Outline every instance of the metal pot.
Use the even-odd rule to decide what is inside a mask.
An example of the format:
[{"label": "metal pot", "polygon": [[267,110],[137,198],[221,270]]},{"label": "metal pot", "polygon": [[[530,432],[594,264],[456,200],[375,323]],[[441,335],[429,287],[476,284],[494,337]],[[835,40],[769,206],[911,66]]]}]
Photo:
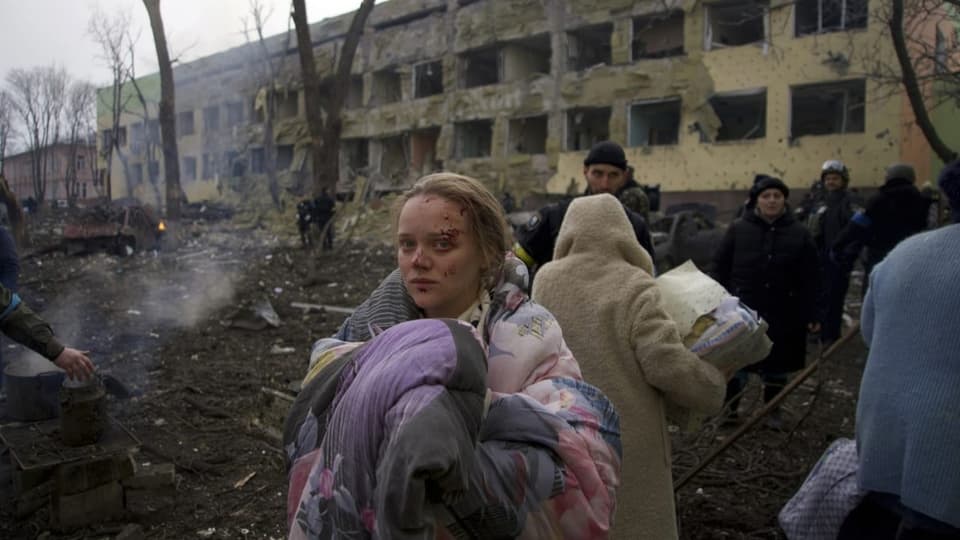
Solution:
[{"label": "metal pot", "polygon": [[15,362],[8,363],[4,369],[4,385],[7,395],[7,414],[12,419],[26,422],[47,420],[60,416],[60,403],[59,392],[66,373],[55,365],[39,356],[29,355]]}]

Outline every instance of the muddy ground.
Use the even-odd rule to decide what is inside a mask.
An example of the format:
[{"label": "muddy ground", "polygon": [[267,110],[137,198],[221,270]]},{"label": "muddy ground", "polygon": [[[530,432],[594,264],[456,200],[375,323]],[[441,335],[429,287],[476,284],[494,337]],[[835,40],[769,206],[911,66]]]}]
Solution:
[{"label": "muddy ground", "polygon": [[[343,314],[290,306],[295,302],[355,307],[393,266],[392,250],[381,242],[358,238],[337,247],[335,254],[314,254],[301,248],[293,229],[278,233],[223,221],[190,223],[176,234],[183,242],[157,254],[67,256],[60,252],[43,250],[54,243],[61,218],[49,217],[33,222],[35,244],[22,260],[21,293],[27,303],[43,314],[70,345],[89,350],[100,370],[121,380],[135,396],[129,400],[110,399],[108,411],[143,443],[135,461],[142,465],[174,462],[177,473],[176,491],[138,501],[137,512],[127,520],[141,523],[148,538],[282,538],[285,533],[285,472],[279,437],[284,400],[274,396],[291,391],[303,375],[311,343],[336,331]],[[753,429],[678,492],[677,505],[683,539],[783,538],[775,516],[828,444],[838,436],[851,436],[860,369],[854,360],[864,352],[858,340],[853,340],[786,401],[787,430]],[[13,519],[10,500],[0,501],[0,538],[110,538],[119,528],[109,525],[63,535],[47,533],[48,511],[41,510],[27,519]],[[696,432],[674,434],[675,477],[679,478],[734,431],[715,419]],[[281,322],[276,328],[251,314],[267,300]],[[5,358],[10,362],[27,352],[5,340]],[[744,401],[742,413],[756,402],[756,389]]]}]

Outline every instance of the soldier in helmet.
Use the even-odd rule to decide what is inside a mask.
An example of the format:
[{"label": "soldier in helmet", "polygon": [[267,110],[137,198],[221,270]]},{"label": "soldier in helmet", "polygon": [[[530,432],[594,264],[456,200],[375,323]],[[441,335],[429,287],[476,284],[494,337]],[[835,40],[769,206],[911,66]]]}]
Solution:
[{"label": "soldier in helmet", "polygon": [[829,257],[831,247],[856,213],[861,210],[860,202],[847,190],[850,179],[848,168],[840,160],[829,160],[824,162],[821,168],[820,181],[823,190],[819,199],[812,207],[807,220],[807,224],[817,246],[823,270],[823,290],[821,311],[824,315],[821,339],[826,344],[831,343],[840,337],[845,299],[849,284],[850,268],[839,264]]}]

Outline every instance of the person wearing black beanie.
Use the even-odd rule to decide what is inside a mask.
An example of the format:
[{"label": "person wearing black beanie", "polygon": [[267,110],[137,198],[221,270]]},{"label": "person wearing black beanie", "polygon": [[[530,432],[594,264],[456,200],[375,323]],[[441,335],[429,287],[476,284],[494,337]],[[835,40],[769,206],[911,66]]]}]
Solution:
[{"label": "person wearing black beanie", "polygon": [[[636,237],[641,246],[654,258],[653,242],[647,225],[639,210],[627,204],[639,199],[648,200],[642,187],[626,174],[628,165],[623,147],[611,141],[600,141],[592,147],[584,160],[584,175],[587,185],[584,195],[608,193],[616,197],[623,205]],[[552,260],[554,248],[561,224],[571,200],[546,206],[533,216],[528,223],[516,231],[517,241],[514,247],[514,253],[532,269]]]}]

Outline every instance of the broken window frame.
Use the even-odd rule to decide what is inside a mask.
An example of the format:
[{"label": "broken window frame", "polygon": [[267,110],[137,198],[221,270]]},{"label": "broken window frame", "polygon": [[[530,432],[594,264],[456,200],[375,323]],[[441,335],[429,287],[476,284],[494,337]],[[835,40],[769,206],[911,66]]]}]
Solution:
[{"label": "broken window frame", "polygon": [[[342,140],[341,149],[341,155],[343,166],[354,172],[362,171],[368,168],[370,160],[369,139],[363,138],[347,138]],[[358,163],[354,158],[363,158]]]},{"label": "broken window frame", "polygon": [[[546,114],[519,117],[510,119],[508,123],[508,133],[506,138],[507,150],[507,155],[538,155],[546,153],[546,145],[549,134],[549,120]],[[515,127],[519,124],[520,129],[523,130],[528,121],[542,122],[543,128],[543,138],[534,145],[532,150],[516,148],[526,139],[514,141]]]},{"label": "broken window frame", "polygon": [[[769,2],[761,0],[738,0],[723,2],[711,2],[704,5],[704,51],[751,45],[761,45],[765,47],[769,46],[770,26],[770,15]],[[762,35],[760,39],[736,44],[725,44],[713,41],[713,11],[719,9],[731,9],[739,6],[761,10],[762,28]],[[742,24],[747,24],[745,20]]]},{"label": "broken window frame", "polygon": [[215,176],[216,164],[215,155],[207,153],[203,153],[202,160],[201,176],[203,180],[213,179]]},{"label": "broken window frame", "polygon": [[[532,77],[544,75],[549,76],[552,71],[552,58],[553,50],[549,33],[540,33],[523,38],[509,41],[502,44],[499,51],[500,73],[500,80],[504,83],[510,83],[522,80],[527,80]],[[518,48],[526,52],[532,52],[537,56],[536,61],[542,69],[527,70],[519,75],[508,73],[508,56],[513,48]],[[544,51],[542,44],[546,46]]]},{"label": "broken window frame", "polygon": [[[858,29],[865,29],[868,23],[869,15],[869,9],[867,0],[796,0],[793,7],[794,27],[794,37],[799,37]],[[802,2],[816,2],[817,29],[801,29],[801,20],[800,11]],[[839,26],[830,26],[824,27],[824,3],[840,3],[840,21]],[[859,19],[848,23],[848,19],[852,12],[848,7],[848,3],[859,3],[862,7]]]},{"label": "broken window frame", "polygon": [[219,106],[214,105],[203,108],[203,120],[204,132],[214,132],[220,130],[219,115]]},{"label": "broken window frame", "polygon": [[176,120],[178,136],[181,137],[195,134],[194,109],[187,110],[177,113],[177,120]]},{"label": "broken window frame", "polygon": [[266,152],[264,147],[255,147],[249,149],[249,160],[250,174],[266,174]]},{"label": "broken window frame", "polygon": [[276,145],[276,170],[281,171],[288,170],[292,164],[295,153],[295,147],[292,145]]},{"label": "broken window frame", "polygon": [[[443,67],[442,59],[435,60],[425,61],[414,64],[413,68],[412,87],[412,93],[413,99],[418,99],[444,94]],[[420,84],[425,78],[421,76],[422,69],[431,70],[434,66],[438,69],[437,79],[429,84]],[[425,81],[431,81],[434,76],[428,75]]]},{"label": "broken window frame", "polygon": [[181,165],[183,172],[183,178],[184,182],[192,182],[197,180],[197,161],[196,157],[190,156],[183,156]]},{"label": "broken window frame", "polygon": [[[607,106],[599,107],[576,107],[564,110],[564,146],[567,151],[582,151],[589,150],[596,142],[610,139],[610,130],[609,125],[613,107]],[[576,122],[573,116],[578,115],[590,115],[605,116],[606,120],[604,128],[600,131],[596,133],[589,132],[583,135],[591,135],[586,142],[581,141],[581,137],[577,136],[574,126],[576,124],[586,124],[584,121]]]},{"label": "broken window frame", "polygon": [[[456,158],[460,160],[469,159],[485,159],[491,157],[492,153],[492,147],[494,123],[494,119],[476,119],[457,122],[454,123],[455,153]],[[465,130],[482,127],[486,133],[482,137],[477,139],[481,144],[474,145],[480,150],[467,154],[464,141]]]},{"label": "broken window frame", "polygon": [[[672,9],[674,10],[665,11],[633,18],[631,28],[631,55],[632,61],[665,58],[685,55],[684,30],[686,22],[684,10],[680,9]],[[643,30],[653,29],[659,21],[669,22],[678,16],[680,20],[680,42],[679,51],[675,48],[658,51],[648,54],[638,54],[638,43],[642,43],[640,39]]]},{"label": "broken window frame", "polygon": [[[794,140],[800,137],[808,136],[839,135],[865,132],[866,124],[865,106],[866,102],[866,79],[848,79],[833,81],[790,86],[790,116],[789,139]],[[809,130],[801,133],[796,133],[794,119],[801,116],[808,119],[810,114],[802,115],[798,114],[796,101],[798,97],[798,91],[804,99],[808,95],[823,100],[823,96],[831,93],[840,94],[842,114],[839,119],[840,123],[839,127],[830,131]],[[825,105],[812,106],[814,110],[823,111]],[[810,122],[814,125],[823,126],[823,122]]]},{"label": "broken window frame", "polygon": [[[278,92],[275,97],[275,102],[276,118],[279,120],[296,118],[300,115],[299,92],[294,90],[285,92]],[[290,103],[294,103],[291,108]]]},{"label": "broken window frame", "polygon": [[364,104],[364,83],[362,75],[351,75],[346,96],[344,100],[344,109],[354,109],[363,108]]},{"label": "broken window frame", "polygon": [[[380,147],[377,168],[381,176],[389,180],[392,184],[400,180],[405,179],[409,172],[410,164],[410,145],[408,137],[406,133],[390,135],[378,138],[377,143]],[[388,169],[388,160],[397,158],[400,157],[399,162],[399,167],[392,169]],[[391,153],[386,150],[391,147],[399,152]]]},{"label": "broken window frame", "polygon": [[[721,122],[714,139],[710,140],[705,132],[701,131],[701,142],[724,143],[733,143],[758,139],[766,138],[767,106],[767,88],[720,93],[713,95],[708,102]],[[737,137],[723,134],[724,124],[724,118],[717,109],[715,100],[728,100],[746,102],[757,98],[763,101],[759,120],[751,130],[747,131],[744,135]]]},{"label": "broken window frame", "polygon": [[[614,28],[612,22],[605,22],[600,24],[587,25],[572,29],[566,30],[566,66],[568,71],[576,72],[585,70],[597,65],[612,65],[612,41]],[[593,56],[594,60],[583,60],[580,44],[585,40],[580,34],[597,32],[601,28],[610,30],[606,33],[606,41],[601,40],[597,48],[601,49],[601,54]]]},{"label": "broken window frame", "polygon": [[241,124],[244,122],[244,106],[242,102],[238,101],[234,101],[226,103],[227,118],[226,119],[228,129]]},{"label": "broken window frame", "polygon": [[[402,83],[402,78],[396,66],[393,66],[374,71],[373,75],[371,93],[371,105],[376,106],[381,106],[399,102],[403,100]],[[390,85],[396,92],[378,92],[384,85],[385,79],[388,80]]]},{"label": "broken window frame", "polygon": [[[465,52],[458,55],[459,77],[459,87],[462,89],[467,89],[500,84],[503,80],[503,61],[500,48],[495,46],[474,49]],[[478,82],[471,81],[471,75],[473,66],[472,59],[481,55],[491,55],[494,63],[492,78],[482,79]]]},{"label": "broken window frame", "polygon": [[[642,100],[632,102],[628,107],[627,122],[628,132],[627,136],[628,146],[633,147],[672,146],[678,145],[680,141],[680,128],[682,121],[682,99],[678,96],[672,96],[668,97]],[[656,137],[657,141],[650,142],[649,128],[645,143],[635,142],[635,138],[633,118],[636,110],[643,108],[651,109],[658,108],[666,109],[668,105],[672,109],[674,104],[676,107],[676,123],[673,128],[671,141],[667,142],[658,142],[662,137]],[[659,114],[664,112],[672,114],[672,110],[668,111],[653,111]],[[660,131],[666,131],[666,129]]]}]

